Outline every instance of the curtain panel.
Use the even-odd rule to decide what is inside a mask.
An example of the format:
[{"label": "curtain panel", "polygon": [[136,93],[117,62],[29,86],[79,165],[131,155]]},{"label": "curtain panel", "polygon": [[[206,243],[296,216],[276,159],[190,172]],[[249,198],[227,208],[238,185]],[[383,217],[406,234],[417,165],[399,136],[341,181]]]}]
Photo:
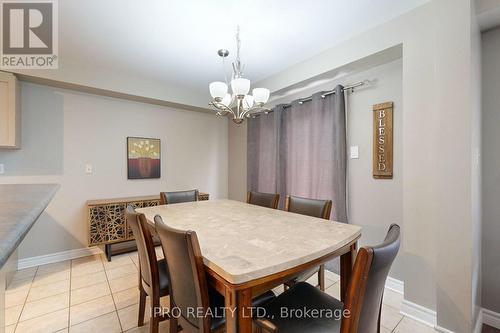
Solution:
[{"label": "curtain panel", "polygon": [[317,199],[329,199],[333,200],[332,219],[336,221],[347,223],[346,192],[346,175],[347,171],[345,102],[343,88],[340,84],[335,89],[335,94],[331,94],[322,98],[322,92],[314,94],[311,101],[302,103],[294,100],[288,108],[281,105],[276,106],[271,113],[250,119],[248,123],[248,189],[255,191],[281,194],[281,208],[286,194]]}]

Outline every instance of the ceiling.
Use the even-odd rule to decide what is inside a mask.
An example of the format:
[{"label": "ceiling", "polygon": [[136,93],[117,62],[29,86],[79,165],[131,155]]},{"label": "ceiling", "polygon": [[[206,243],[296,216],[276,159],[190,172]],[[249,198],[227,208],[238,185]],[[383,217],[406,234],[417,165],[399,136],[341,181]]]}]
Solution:
[{"label": "ceiling", "polygon": [[301,0],[214,0],[210,1],[192,0],[105,0],[65,0],[59,2],[59,61],[66,66],[77,66],[97,71],[101,68],[109,71],[126,73],[132,76],[162,82],[167,86],[175,85],[196,92],[208,93],[207,83],[216,80],[223,80],[222,63],[216,53],[219,48],[230,49],[230,61],[235,56],[235,27],[240,24],[242,43],[241,55],[245,66],[245,75],[254,82],[269,76],[306,59],[353,36],[398,16],[428,1],[426,0],[311,0],[307,1]]}]

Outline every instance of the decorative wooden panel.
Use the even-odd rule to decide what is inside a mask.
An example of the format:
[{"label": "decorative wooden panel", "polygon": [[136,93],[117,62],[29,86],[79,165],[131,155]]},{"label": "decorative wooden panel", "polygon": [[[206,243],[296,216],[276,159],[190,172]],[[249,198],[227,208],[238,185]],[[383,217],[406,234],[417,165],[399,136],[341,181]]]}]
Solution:
[{"label": "decorative wooden panel", "polygon": [[[149,207],[159,205],[159,196],[146,196],[144,197],[137,197],[112,199],[92,200],[87,202],[88,212],[89,238],[88,238],[89,246],[104,244],[109,244],[121,242],[134,239],[131,228],[126,224],[125,213],[125,209],[129,204],[136,208]],[[209,194],[205,193],[199,193],[198,201],[209,200]]]},{"label": "decorative wooden panel", "polygon": [[385,103],[379,104],[373,106],[373,177],[377,179],[392,179],[393,175],[393,102],[389,102]]}]

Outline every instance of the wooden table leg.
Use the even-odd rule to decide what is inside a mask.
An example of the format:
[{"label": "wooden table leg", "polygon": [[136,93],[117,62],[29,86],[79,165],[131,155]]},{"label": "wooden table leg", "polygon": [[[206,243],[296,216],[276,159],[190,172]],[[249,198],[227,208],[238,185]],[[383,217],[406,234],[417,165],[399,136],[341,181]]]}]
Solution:
[{"label": "wooden table leg", "polygon": [[357,242],[350,246],[350,251],[346,253],[341,256],[340,269],[341,280],[340,278],[341,288],[340,293],[341,297],[341,301],[345,302],[345,297],[349,281],[350,281],[352,273],[352,269],[357,249]]},{"label": "wooden table leg", "polygon": [[238,319],[237,308],[237,295],[235,291],[230,289],[226,288],[225,297],[225,307],[226,329],[226,333],[237,333],[238,331],[237,323]]},{"label": "wooden table leg", "polygon": [[251,289],[246,289],[238,291],[238,295],[237,299],[238,303],[238,333],[252,333],[252,294]]}]

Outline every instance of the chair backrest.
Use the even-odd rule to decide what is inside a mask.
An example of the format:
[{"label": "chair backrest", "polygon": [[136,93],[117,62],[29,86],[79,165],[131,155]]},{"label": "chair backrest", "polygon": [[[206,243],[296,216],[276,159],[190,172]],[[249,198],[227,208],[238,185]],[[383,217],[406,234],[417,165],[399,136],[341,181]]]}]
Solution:
[{"label": "chair backrest", "polygon": [[330,217],[332,206],[332,200],[320,200],[305,198],[294,196],[287,195],[285,202],[285,211],[287,211],[299,214],[326,219],[329,219]]},{"label": "chair backrest", "polygon": [[158,215],[154,218],[157,233],[160,239],[166,260],[168,263],[169,286],[171,306],[180,309],[179,324],[188,332],[210,332],[211,317],[207,315],[199,316],[195,316],[187,309],[203,309],[206,315],[209,308],[209,299],[208,288],[203,259],[195,231],[183,231],[172,228],[164,224],[161,217]]},{"label": "chair backrest", "polygon": [[341,333],[379,333],[382,302],[386,279],[392,264],[399,250],[400,244],[400,227],[395,224],[391,225],[383,243],[377,246],[371,247],[364,247],[359,250],[354,266],[352,277],[348,285],[345,304],[345,308],[350,311],[350,318],[343,318],[341,326]]},{"label": "chair backrest", "polygon": [[139,258],[141,279],[150,287],[153,288],[159,287],[159,277],[156,254],[151,233],[147,225],[147,221],[144,215],[145,214],[137,213],[131,205],[128,206],[125,213],[127,225],[131,226],[137,246],[137,249]]},{"label": "chair backrest", "polygon": [[199,193],[197,189],[193,190],[184,191],[166,192],[160,192],[160,204],[173,204],[178,203],[198,201],[198,195]]},{"label": "chair backrest", "polygon": [[247,203],[264,207],[275,209],[279,208],[278,207],[280,195],[279,194],[265,193],[260,192],[248,191],[247,194]]}]

